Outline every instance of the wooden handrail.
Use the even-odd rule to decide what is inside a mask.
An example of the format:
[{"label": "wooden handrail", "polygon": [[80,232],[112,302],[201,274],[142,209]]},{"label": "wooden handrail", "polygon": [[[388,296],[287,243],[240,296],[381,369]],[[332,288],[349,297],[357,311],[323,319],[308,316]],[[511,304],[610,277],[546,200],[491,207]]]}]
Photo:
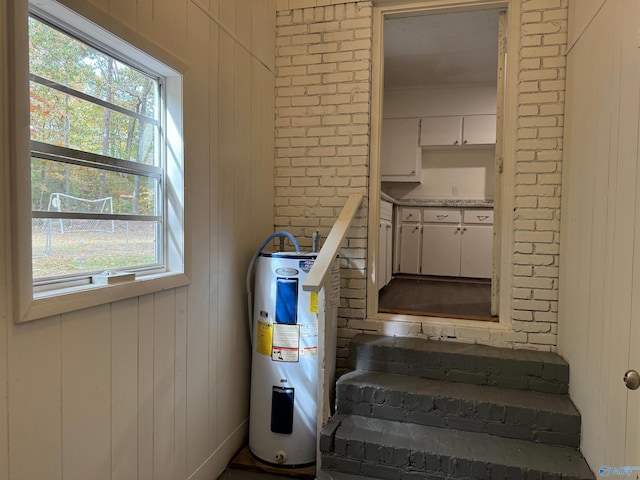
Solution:
[{"label": "wooden handrail", "polygon": [[302,286],[304,291],[320,292],[331,265],[337,254],[362,200],[364,194],[352,194],[348,198],[339,215]]}]

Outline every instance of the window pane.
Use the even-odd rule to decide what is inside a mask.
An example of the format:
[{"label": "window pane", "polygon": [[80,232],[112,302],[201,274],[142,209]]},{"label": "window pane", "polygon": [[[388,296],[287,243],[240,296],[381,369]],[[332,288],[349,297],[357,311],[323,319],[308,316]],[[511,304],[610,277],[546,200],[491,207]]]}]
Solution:
[{"label": "window pane", "polygon": [[30,72],[60,84],[149,117],[156,118],[157,108],[156,104],[158,83],[155,79],[118,61],[78,40],[63,33],[31,17],[29,21],[29,44]]},{"label": "window pane", "polygon": [[158,222],[80,220],[32,219],[33,252],[33,272],[34,280],[61,275],[78,274],[103,271],[109,269],[129,268],[140,266],[159,264],[163,259],[156,257],[156,233],[159,229]]},{"label": "window pane", "polygon": [[158,180],[150,177],[109,171],[36,158],[32,158],[31,170],[32,188],[32,211],[40,211],[150,215],[155,215],[161,210],[156,204],[158,197]]},{"label": "window pane", "polygon": [[42,142],[151,165],[156,165],[155,145],[156,127],[139,119],[106,108],[30,81],[31,115],[31,139]]}]

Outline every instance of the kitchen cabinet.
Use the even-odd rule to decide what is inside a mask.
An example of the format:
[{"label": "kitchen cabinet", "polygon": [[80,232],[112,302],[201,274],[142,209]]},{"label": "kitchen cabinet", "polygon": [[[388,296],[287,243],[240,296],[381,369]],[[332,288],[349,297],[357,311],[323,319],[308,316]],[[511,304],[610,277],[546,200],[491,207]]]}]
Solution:
[{"label": "kitchen cabinet", "polygon": [[453,209],[428,208],[423,210],[422,244],[421,267],[421,273],[425,275],[444,276],[459,276],[460,272],[461,216],[460,210]]},{"label": "kitchen cabinet", "polygon": [[423,228],[421,266],[421,273],[425,275],[444,276],[460,276],[460,263],[461,227],[456,225],[424,225]]},{"label": "kitchen cabinet", "polygon": [[421,230],[420,220],[421,213],[419,208],[404,207],[400,209],[400,227],[398,231],[400,236],[399,245],[399,253],[398,257],[399,261],[398,272],[417,274],[419,273]]},{"label": "kitchen cabinet", "polygon": [[422,151],[419,145],[420,119],[384,119],[382,129],[380,170],[382,181],[419,183],[421,178],[422,162]]},{"label": "kitchen cabinet", "polygon": [[393,225],[392,218],[393,206],[389,201],[380,200],[380,218],[379,237],[378,276],[377,282],[379,290],[385,286],[391,281],[392,275],[393,239]]},{"label": "kitchen cabinet", "polygon": [[428,117],[421,119],[420,138],[420,146],[431,147],[473,145],[488,145],[495,144],[496,138],[496,115],[470,115],[468,116],[452,116]]},{"label": "kitchen cabinet", "polygon": [[494,144],[496,143],[496,115],[475,115],[473,116],[467,116],[463,117],[463,130],[462,143],[471,145]]},{"label": "kitchen cabinet", "polygon": [[463,120],[462,116],[445,116],[441,117],[431,117],[423,118],[421,122],[420,139],[420,146],[460,145],[462,138],[462,124]]},{"label": "kitchen cabinet", "polygon": [[461,276],[475,278],[491,278],[492,274],[492,254],[493,232],[493,210],[469,210],[464,211],[461,251],[461,264],[460,266]]},{"label": "kitchen cabinet", "polygon": [[417,224],[413,225],[401,225],[400,230],[401,241],[400,239],[399,271],[402,273],[415,274],[420,273],[420,260],[421,226]]},{"label": "kitchen cabinet", "polygon": [[466,208],[442,208],[428,207],[423,209],[402,207],[401,211],[399,272],[404,273],[454,277],[491,278],[492,263],[493,211],[488,209]]}]

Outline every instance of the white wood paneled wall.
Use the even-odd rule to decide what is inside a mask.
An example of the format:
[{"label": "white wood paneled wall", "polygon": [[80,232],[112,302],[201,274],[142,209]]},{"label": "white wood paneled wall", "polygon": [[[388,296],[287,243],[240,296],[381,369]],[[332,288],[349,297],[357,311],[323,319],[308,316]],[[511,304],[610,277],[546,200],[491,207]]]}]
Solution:
[{"label": "white wood paneled wall", "polygon": [[634,260],[638,255],[638,215],[640,211],[637,193],[640,189],[639,150],[639,90],[640,74],[637,35],[640,15],[640,6],[635,0],[575,1],[569,3],[572,46],[568,54],[565,153],[563,164],[559,333],[559,351],[571,365],[570,395],[582,415],[581,449],[594,472],[602,465],[635,465],[638,457],[625,458],[625,444],[632,436],[625,437],[627,391],[622,382],[624,372],[629,366],[629,347],[634,348],[638,338],[629,339],[630,325],[640,323],[637,311],[632,310],[632,300],[639,298],[633,271]]},{"label": "white wood paneled wall", "polygon": [[[10,113],[7,108],[0,108],[0,480],[7,480],[9,473],[8,450],[8,398],[7,383],[8,371],[7,364],[8,360],[7,341],[10,305],[10,273],[6,267],[11,257],[11,253],[9,249],[9,239],[10,223],[6,210],[10,202],[10,193],[7,181],[10,174],[10,167],[9,162],[5,161],[10,156],[9,137]],[[9,20],[7,6],[7,0],[0,0],[0,103],[4,104],[9,95],[9,69],[5,67],[8,65],[10,54],[8,31]]]},{"label": "white wood paneled wall", "polygon": [[[10,313],[11,275],[8,266],[11,257],[9,192],[8,132],[6,111],[0,118],[0,322],[0,480],[66,479],[210,479],[219,474],[243,442],[247,433],[249,362],[244,277],[252,253],[273,229],[273,197],[275,0],[64,0],[65,4],[116,32],[132,30],[188,65],[184,78],[184,113],[187,239],[186,263],[191,285],[20,325],[13,325]],[[4,71],[13,40],[7,34],[4,15],[13,1],[0,0],[0,71]],[[0,105],[9,95],[6,78],[0,75]]]}]

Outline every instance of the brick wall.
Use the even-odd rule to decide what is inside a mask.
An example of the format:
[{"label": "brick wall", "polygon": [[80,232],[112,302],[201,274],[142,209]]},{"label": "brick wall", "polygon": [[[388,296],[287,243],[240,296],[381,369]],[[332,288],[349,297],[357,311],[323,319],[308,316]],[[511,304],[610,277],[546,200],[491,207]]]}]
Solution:
[{"label": "brick wall", "polygon": [[[368,180],[372,39],[372,1],[340,0],[278,0],[277,29],[275,227],[290,231],[306,246],[317,229],[325,239],[347,196],[355,189],[368,195]],[[521,5],[521,34],[517,137],[514,212],[514,243],[503,248],[513,249],[514,267],[512,279],[503,279],[503,288],[513,288],[512,331],[467,327],[441,326],[416,321],[393,325],[365,320],[367,221],[366,197],[342,250],[341,293],[338,367],[343,366],[348,339],[359,332],[369,330],[388,333],[549,350],[556,345],[560,196],[567,17],[567,0],[522,0]]]},{"label": "brick wall", "polygon": [[[276,53],[276,97],[275,228],[289,231],[308,247],[313,231],[319,231],[322,239],[326,238],[348,196],[356,191],[367,195],[369,151],[372,31],[372,8],[370,0],[335,4],[327,0],[291,0],[278,2]],[[368,198],[365,197],[341,250],[341,297],[339,313],[339,328],[344,332],[350,319],[363,319],[365,315],[367,232],[366,226]],[[341,359],[345,356],[346,338],[341,338],[339,346]]]},{"label": "brick wall", "polygon": [[567,0],[528,0],[521,3],[521,50],[519,81],[519,114],[517,136],[514,241],[513,297],[513,331],[523,333],[521,343],[543,346],[555,346],[557,329],[559,254],[560,197],[567,30]]}]

